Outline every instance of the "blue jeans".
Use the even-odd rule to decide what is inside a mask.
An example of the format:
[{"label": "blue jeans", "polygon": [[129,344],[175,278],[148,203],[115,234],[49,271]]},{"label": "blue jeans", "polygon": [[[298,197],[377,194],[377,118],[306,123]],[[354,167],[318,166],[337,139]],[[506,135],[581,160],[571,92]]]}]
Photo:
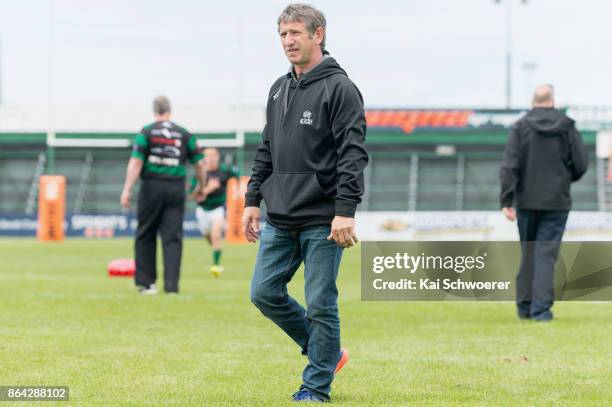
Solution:
[{"label": "blue jeans", "polygon": [[538,320],[552,320],[552,314],[550,310],[554,301],[554,271],[569,211],[565,210],[554,211],[524,210],[517,210],[517,222],[521,242],[522,258],[519,272],[516,280],[517,286],[517,303],[519,318],[532,318]]},{"label": "blue jeans", "polygon": [[[303,372],[303,383],[300,389],[307,389],[322,398],[328,400],[335,369],[340,355],[340,327],[337,300],[338,293],[336,283],[337,276],[343,249],[334,242],[325,239],[330,233],[330,226],[317,226],[296,230],[281,230],[268,223],[263,230],[251,285],[251,300],[260,311],[288,334],[300,347],[303,354],[308,356],[308,363]],[[287,285],[303,261],[305,266],[304,272],[306,309],[287,293]]]}]

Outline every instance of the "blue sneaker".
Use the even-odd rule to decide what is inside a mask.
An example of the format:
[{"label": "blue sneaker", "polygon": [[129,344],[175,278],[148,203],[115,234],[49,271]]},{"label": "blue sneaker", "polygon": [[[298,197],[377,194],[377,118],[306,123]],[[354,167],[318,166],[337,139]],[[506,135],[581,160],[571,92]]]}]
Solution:
[{"label": "blue sneaker", "polygon": [[322,399],[307,390],[300,390],[292,395],[292,401],[297,402],[308,402],[325,403],[325,400]]}]

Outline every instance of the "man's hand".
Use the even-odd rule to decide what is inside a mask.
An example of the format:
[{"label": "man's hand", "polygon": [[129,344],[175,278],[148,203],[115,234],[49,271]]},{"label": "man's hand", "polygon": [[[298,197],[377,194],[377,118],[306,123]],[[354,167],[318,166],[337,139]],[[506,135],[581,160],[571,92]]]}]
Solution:
[{"label": "man's hand", "polygon": [[612,181],[612,162],[608,168],[607,177],[607,181]]},{"label": "man's hand", "polygon": [[129,190],[124,189],[121,194],[120,199],[120,203],[123,208],[128,209],[129,209],[130,205],[130,203],[131,191]]},{"label": "man's hand", "polygon": [[355,223],[354,218],[339,216],[335,216],[332,222],[330,235],[327,238],[327,240],[333,240],[339,245],[345,248],[351,247],[358,242],[358,240],[355,231]]},{"label": "man's hand", "polygon": [[204,201],[205,200],[207,195],[205,192],[203,187],[198,183],[195,188],[193,192],[193,197],[195,201],[199,203]]},{"label": "man's hand", "polygon": [[219,178],[210,178],[207,183],[206,188],[207,189],[209,193],[213,192],[221,187],[221,184]]},{"label": "man's hand", "polygon": [[260,212],[260,208],[256,207],[245,207],[242,218],[242,223],[247,241],[253,243],[257,241],[259,237],[259,228]]},{"label": "man's hand", "polygon": [[502,208],[502,210],[503,213],[509,221],[514,221],[516,218],[516,213],[514,208],[510,207],[506,207]]},{"label": "man's hand", "polygon": [[130,199],[132,190],[138,178],[141,173],[143,165],[143,160],[135,157],[131,157],[128,162],[126,173],[126,177],[120,199],[120,203],[123,208],[129,209],[130,205]]}]

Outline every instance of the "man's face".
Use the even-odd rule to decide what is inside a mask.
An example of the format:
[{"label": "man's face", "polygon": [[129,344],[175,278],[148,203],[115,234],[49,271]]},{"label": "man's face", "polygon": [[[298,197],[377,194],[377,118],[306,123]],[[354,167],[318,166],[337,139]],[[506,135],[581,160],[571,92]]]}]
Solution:
[{"label": "man's face", "polygon": [[204,160],[207,172],[208,171],[213,171],[217,169],[219,164],[220,158],[218,150],[217,150],[213,148],[208,148],[204,150]]},{"label": "man's face", "polygon": [[318,31],[311,37],[304,23],[299,21],[293,22],[281,23],[279,27],[279,33],[284,51],[291,64],[299,66],[306,65],[309,63],[315,50],[319,47],[322,39],[322,35]]}]

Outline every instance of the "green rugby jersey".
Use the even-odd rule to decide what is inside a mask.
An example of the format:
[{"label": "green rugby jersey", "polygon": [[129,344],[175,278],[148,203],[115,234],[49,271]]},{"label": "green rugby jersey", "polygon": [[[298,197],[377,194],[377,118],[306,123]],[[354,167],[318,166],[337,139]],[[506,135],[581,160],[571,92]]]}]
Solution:
[{"label": "green rugby jersey", "polygon": [[[227,184],[230,178],[239,176],[239,172],[236,168],[223,163],[221,163],[217,170],[207,172],[206,182],[212,178],[217,178],[220,184],[219,188],[209,194],[203,202],[198,203],[199,206],[208,211],[212,210],[220,206],[225,205],[227,192]],[[197,184],[197,180],[194,176],[191,181],[191,191],[193,191]]]},{"label": "green rugby jersey", "polygon": [[132,156],[145,161],[140,175],[142,179],[183,180],[186,174],[185,164],[188,159],[193,165],[203,158],[202,154],[198,152],[197,139],[183,128],[170,121],[161,121],[145,126],[136,137],[133,146]]}]

